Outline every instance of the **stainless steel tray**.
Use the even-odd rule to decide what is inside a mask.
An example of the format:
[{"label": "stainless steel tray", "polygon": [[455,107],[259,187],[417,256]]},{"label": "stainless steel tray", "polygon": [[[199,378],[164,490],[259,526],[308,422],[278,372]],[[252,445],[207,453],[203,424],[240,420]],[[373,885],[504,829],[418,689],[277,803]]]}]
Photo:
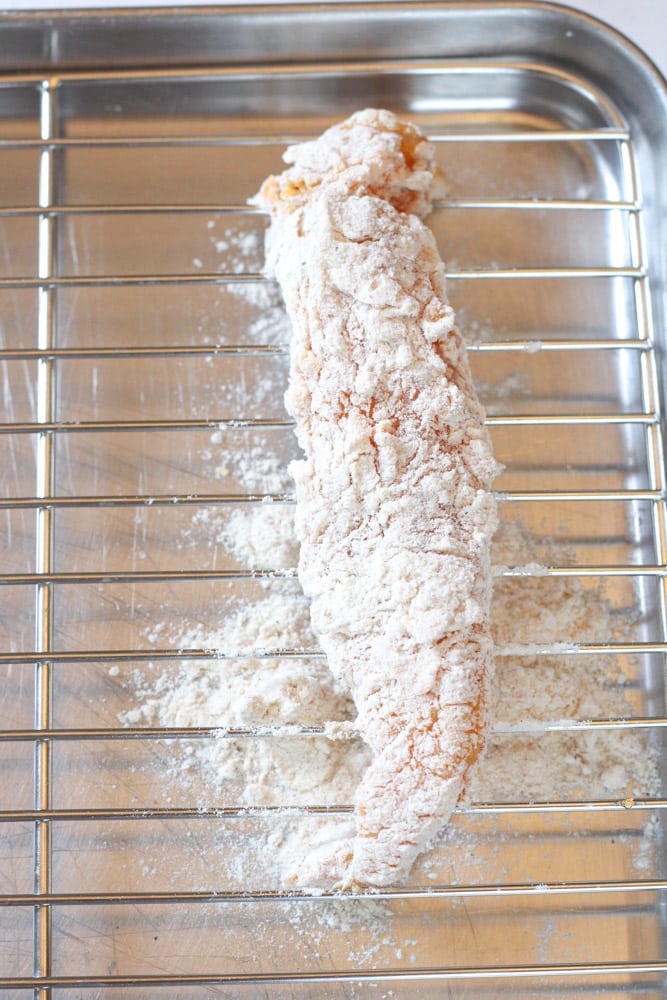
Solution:
[{"label": "stainless steel tray", "polygon": [[[239,836],[275,821],[272,810],[248,811],[231,790],[214,791],[194,773],[188,786],[171,771],[188,744],[216,739],[210,724],[177,732],[120,725],[119,716],[137,703],[136,675],[156,664],[168,680],[185,660],[211,663],[210,648],[176,649],[157,625],[197,623],[200,637],[214,634],[225,605],[240,594],[252,599],[271,574],[263,580],[191,527],[194,515],[254,504],[273,488],[247,486],[216,460],[216,447],[250,453],[254,444],[284,458],[294,447],[282,407],[285,356],[257,332],[257,306],[236,293],[261,281],[261,259],[240,264],[224,234],[265,225],[244,206],[266,174],[278,168],[286,140],[314,134],[358,107],[383,105],[406,114],[434,137],[450,188],[431,219],[449,269],[449,292],[471,339],[472,360],[500,460],[503,521],[525,523],[539,543],[554,535],[570,554],[545,568],[544,579],[604,595],[615,625],[603,637],[583,628],[564,648],[545,634],[531,634],[523,654],[557,667],[564,656],[621,664],[629,708],[624,719],[589,719],[586,712],[523,738],[559,752],[558,729],[581,741],[601,732],[645,734],[647,746],[664,759],[665,580],[667,564],[662,450],[667,106],[664,83],[640,52],[598,23],[557,6],[525,3],[421,3],[19,15],[0,18],[0,369],[2,374],[0,640],[0,974],[1,996],[451,997],[666,996],[664,791],[470,801],[452,821],[456,836],[439,849],[435,880],[419,868],[408,887],[372,899],[290,894],[230,853]],[[343,814],[349,803],[307,805]],[[269,380],[270,394],[240,391]],[[289,511],[289,496],[273,489],[273,500]]]}]

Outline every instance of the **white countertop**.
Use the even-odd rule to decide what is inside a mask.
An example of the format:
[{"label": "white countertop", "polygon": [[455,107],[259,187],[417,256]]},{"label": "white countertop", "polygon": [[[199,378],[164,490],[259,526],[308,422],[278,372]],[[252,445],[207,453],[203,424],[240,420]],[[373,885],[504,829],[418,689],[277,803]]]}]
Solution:
[{"label": "white countertop", "polygon": [[[648,54],[667,77],[667,0],[579,0],[575,2],[565,4],[605,21],[626,35]],[[219,0],[141,0],[0,0],[0,9],[15,11],[28,10],[119,7],[158,6],[171,6],[214,5],[219,4]],[[277,0],[262,0],[263,3],[279,2]]]},{"label": "white countertop", "polygon": [[623,33],[643,50],[655,63],[664,75],[667,76],[667,0],[579,0],[579,2],[564,2],[564,4],[599,18]]}]

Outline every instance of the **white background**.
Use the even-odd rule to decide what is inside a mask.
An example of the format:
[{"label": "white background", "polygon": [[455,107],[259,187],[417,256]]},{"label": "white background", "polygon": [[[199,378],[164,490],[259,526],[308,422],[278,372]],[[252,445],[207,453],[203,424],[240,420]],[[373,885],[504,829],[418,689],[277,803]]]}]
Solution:
[{"label": "white background", "polygon": [[[667,0],[579,0],[568,5],[604,20],[625,34],[644,50],[667,76]],[[0,0],[0,10],[51,10],[67,8],[82,8],[154,6],[212,5],[220,0],[181,0],[177,2],[170,0],[95,0]],[[262,0],[269,3],[275,0]]]}]

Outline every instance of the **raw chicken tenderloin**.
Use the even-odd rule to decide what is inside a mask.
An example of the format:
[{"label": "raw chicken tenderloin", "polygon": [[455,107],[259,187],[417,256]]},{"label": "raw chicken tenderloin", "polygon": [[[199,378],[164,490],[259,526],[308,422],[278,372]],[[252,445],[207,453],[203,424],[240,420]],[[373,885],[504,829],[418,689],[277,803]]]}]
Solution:
[{"label": "raw chicken tenderloin", "polygon": [[470,375],[466,353],[444,291],[443,268],[433,236],[419,218],[429,212],[434,173],[433,150],[417,130],[387,111],[365,110],[284,155],[291,168],[265,182],[256,200],[273,215],[267,246],[267,270],[278,278],[293,327],[290,383],[285,400],[306,458],[291,465],[296,485],[296,528],[300,543],[299,577],[312,603],[312,621],[333,673],[348,685],[358,711],[357,726],[375,755],[356,792],[356,833],[305,859],[289,877],[296,883],[346,886],[385,885],[406,876],[414,859],[449,818],[464,789],[467,774],[484,746],[492,655],[489,621],[491,579],[488,548],[496,523],[496,503],[490,488],[497,470]]}]

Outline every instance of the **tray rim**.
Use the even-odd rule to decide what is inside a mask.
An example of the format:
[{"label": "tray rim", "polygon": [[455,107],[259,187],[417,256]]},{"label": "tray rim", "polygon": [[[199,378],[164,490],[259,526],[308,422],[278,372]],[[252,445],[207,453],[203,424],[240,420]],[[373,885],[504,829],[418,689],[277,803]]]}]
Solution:
[{"label": "tray rim", "polygon": [[[321,15],[335,11],[346,13],[364,11],[374,16],[402,10],[406,12],[476,12],[488,14],[494,11],[531,11],[544,14],[553,14],[575,22],[587,24],[620,43],[635,57],[639,58],[667,92],[667,78],[648,54],[622,31],[594,15],[551,0],[380,0],[374,3],[367,0],[325,0],[318,3],[310,1],[302,3],[195,4],[184,7],[172,6],[125,6],[61,8],[56,10],[46,7],[22,11],[0,6],[0,23],[50,26],[69,21],[83,23],[87,21],[94,22],[152,20],[163,18],[170,20],[194,18],[208,20],[215,18],[264,18],[270,15],[278,16],[308,14]],[[0,63],[0,76],[4,73]],[[113,27],[107,24],[107,30]]]}]

